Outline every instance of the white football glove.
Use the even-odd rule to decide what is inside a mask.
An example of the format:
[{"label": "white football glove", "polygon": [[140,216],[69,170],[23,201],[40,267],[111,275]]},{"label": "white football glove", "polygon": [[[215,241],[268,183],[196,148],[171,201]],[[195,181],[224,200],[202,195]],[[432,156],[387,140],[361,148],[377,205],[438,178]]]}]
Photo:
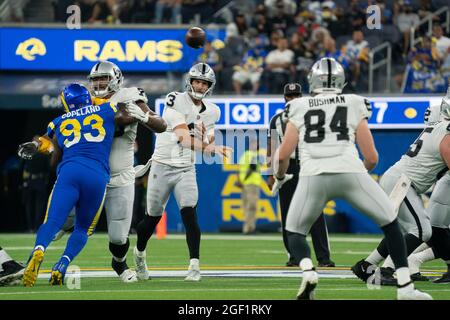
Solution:
[{"label": "white football glove", "polygon": [[273,196],[277,195],[279,190],[282,186],[285,183],[293,178],[293,174],[285,174],[285,176],[281,179],[279,179],[275,174],[275,181],[272,188],[272,194]]},{"label": "white football glove", "polygon": [[23,159],[27,160],[31,160],[36,153],[38,149],[39,144],[35,141],[30,141],[32,142],[27,142],[19,145],[18,152],[18,156]]},{"label": "white football glove", "polygon": [[147,123],[149,119],[150,112],[144,112],[139,106],[134,103],[128,103],[126,106],[128,112],[130,116],[144,123]]}]

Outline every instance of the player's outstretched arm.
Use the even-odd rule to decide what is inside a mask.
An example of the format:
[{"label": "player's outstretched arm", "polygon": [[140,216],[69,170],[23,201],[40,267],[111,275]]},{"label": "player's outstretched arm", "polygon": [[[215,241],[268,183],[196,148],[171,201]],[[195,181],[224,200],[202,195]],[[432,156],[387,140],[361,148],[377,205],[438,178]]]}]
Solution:
[{"label": "player's outstretched arm", "polygon": [[215,146],[213,138],[213,143],[209,143],[200,140],[195,137],[191,136],[189,129],[186,123],[182,123],[175,127],[173,130],[175,133],[181,146],[196,151],[201,151],[209,154],[213,154],[218,153],[224,157],[228,157],[232,152],[232,148],[224,146]]},{"label": "player's outstretched arm", "polygon": [[299,141],[299,132],[295,126],[290,122],[287,123],[286,129],[284,138],[282,143],[277,150],[272,158],[273,170],[277,179],[283,178],[288,168],[290,156],[295,150],[298,145]]},{"label": "player's outstretched arm", "polygon": [[378,153],[375,146],[374,142],[373,137],[369,128],[367,119],[363,119],[359,124],[356,130],[356,141],[359,148],[364,158],[363,162],[366,169],[369,171],[373,170],[376,166],[378,162]]},{"label": "player's outstretched arm", "polygon": [[52,139],[49,138],[47,134],[36,137],[31,141],[19,145],[18,152],[18,156],[26,160],[31,160],[35,154],[39,152],[47,154],[54,152],[55,148],[55,143],[52,142]]},{"label": "player's outstretched arm", "polygon": [[145,126],[151,130],[157,133],[161,133],[166,131],[167,125],[166,121],[159,116],[149,108],[147,104],[141,101],[136,102],[127,104],[127,109],[130,115],[136,119]]}]

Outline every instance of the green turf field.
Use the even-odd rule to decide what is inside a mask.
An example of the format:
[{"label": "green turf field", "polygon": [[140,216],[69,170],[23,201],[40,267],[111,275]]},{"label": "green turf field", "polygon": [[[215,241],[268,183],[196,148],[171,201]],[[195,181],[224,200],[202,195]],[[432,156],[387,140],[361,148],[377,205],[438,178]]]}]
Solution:
[{"label": "green turf field", "polygon": [[[286,260],[280,234],[264,234],[252,236],[241,236],[237,234],[204,234],[201,245],[201,268],[204,273],[201,283],[192,283],[183,281],[188,265],[187,247],[183,235],[169,235],[168,239],[160,240],[152,239],[147,249],[147,258],[152,280],[129,284],[121,283],[117,277],[112,277],[107,236],[103,234],[95,234],[90,239],[85,249],[73,263],[81,268],[82,275],[79,284],[80,289],[70,289],[66,286],[52,287],[48,285],[48,271],[62,252],[68,237],[52,244],[48,249],[41,270],[42,277],[33,288],[27,288],[20,286],[0,287],[0,300],[15,299],[153,299],[161,300],[198,299],[248,299],[257,300],[294,299],[300,282],[300,276],[295,269],[284,267]],[[316,299],[395,299],[395,288],[389,287],[369,290],[365,284],[356,278],[352,278],[348,270],[351,265],[368,254],[377,244],[380,238],[376,236],[350,235],[331,235],[332,259],[337,263],[337,268],[319,269],[319,273],[331,275],[335,278],[322,277],[316,290]],[[14,258],[20,261],[26,261],[34,242],[34,235],[26,234],[0,234],[0,244]],[[438,284],[419,282],[416,286],[432,295],[434,299],[443,299],[450,300],[450,286],[446,284]],[[440,260],[424,265],[425,275],[436,276],[446,270],[445,265]],[[132,250],[137,238],[131,235],[131,244],[128,259],[129,266],[133,266]],[[91,274],[88,278],[84,273]]]}]

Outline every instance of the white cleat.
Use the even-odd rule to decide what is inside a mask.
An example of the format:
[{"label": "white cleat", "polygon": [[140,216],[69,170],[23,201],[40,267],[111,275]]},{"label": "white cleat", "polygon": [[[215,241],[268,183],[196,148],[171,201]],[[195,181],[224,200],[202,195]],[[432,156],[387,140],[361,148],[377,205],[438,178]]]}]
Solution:
[{"label": "white cleat", "polygon": [[137,250],[137,247],[134,247],[133,253],[135,265],[135,268],[138,280],[148,280],[150,279],[150,275],[147,267],[146,260],[146,253],[145,251],[142,253]]},{"label": "white cleat", "polygon": [[136,272],[130,269],[127,269],[119,276],[122,281],[122,282],[126,283],[130,283],[137,282],[138,280]]},{"label": "white cleat", "polygon": [[314,290],[318,283],[318,275],[316,271],[304,271],[303,274],[302,282],[298,291],[296,299],[299,300],[314,300],[315,296]]},{"label": "white cleat", "polygon": [[428,294],[424,292],[422,292],[414,288],[414,286],[412,283],[406,287],[397,289],[397,299],[400,300],[433,300],[433,298]]},{"label": "white cleat", "polygon": [[198,259],[191,259],[191,261],[190,265],[188,269],[188,273],[186,277],[185,276],[185,281],[190,281],[197,282],[201,280],[201,277],[199,263]]}]

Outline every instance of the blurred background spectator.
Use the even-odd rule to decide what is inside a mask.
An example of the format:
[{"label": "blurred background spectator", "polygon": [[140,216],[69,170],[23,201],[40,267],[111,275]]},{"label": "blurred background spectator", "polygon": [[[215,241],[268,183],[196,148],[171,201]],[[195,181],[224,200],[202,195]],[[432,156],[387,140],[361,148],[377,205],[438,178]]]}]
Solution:
[{"label": "blurred background spectator", "polygon": [[[34,0],[0,0],[0,21],[15,22],[65,22],[69,15],[65,12],[68,6],[74,4],[80,6],[82,23],[101,24],[138,23],[147,24],[198,24],[204,27],[210,24],[217,24],[226,29],[225,47],[214,48],[208,43],[198,58],[213,65],[218,77],[215,93],[245,92],[274,93],[281,84],[264,81],[273,75],[275,82],[288,80],[300,82],[307,91],[306,76],[313,61],[323,56],[334,56],[343,63],[349,75],[347,91],[367,91],[369,82],[368,75],[372,58],[374,63],[387,57],[387,49],[372,51],[380,45],[388,43],[392,52],[391,65],[395,79],[388,91],[401,90],[400,84],[407,78],[406,66],[411,63],[410,52],[416,55],[418,50],[417,42],[420,37],[431,36],[440,62],[436,69],[446,78],[450,69],[449,42],[448,34],[450,26],[446,26],[446,12],[434,13],[450,3],[445,0],[240,0]],[[379,6],[381,30],[371,29],[366,25],[368,4]],[[265,64],[263,73],[249,68],[250,61],[259,61],[261,53],[269,53],[267,59],[274,62]],[[375,86],[376,91],[385,84],[386,70],[384,66],[373,73],[378,80]],[[267,39],[255,50],[253,42],[255,38]],[[434,22],[432,33],[428,21]],[[414,27],[414,39],[409,38]]]},{"label": "blurred background spectator", "polygon": [[288,48],[288,40],[285,38],[280,38],[277,42],[277,49],[273,50],[269,52],[266,58],[266,67],[268,82],[267,80],[268,89],[269,93],[275,94],[280,93],[280,88],[289,81],[291,72],[291,68],[293,63],[294,57],[294,52]]}]

